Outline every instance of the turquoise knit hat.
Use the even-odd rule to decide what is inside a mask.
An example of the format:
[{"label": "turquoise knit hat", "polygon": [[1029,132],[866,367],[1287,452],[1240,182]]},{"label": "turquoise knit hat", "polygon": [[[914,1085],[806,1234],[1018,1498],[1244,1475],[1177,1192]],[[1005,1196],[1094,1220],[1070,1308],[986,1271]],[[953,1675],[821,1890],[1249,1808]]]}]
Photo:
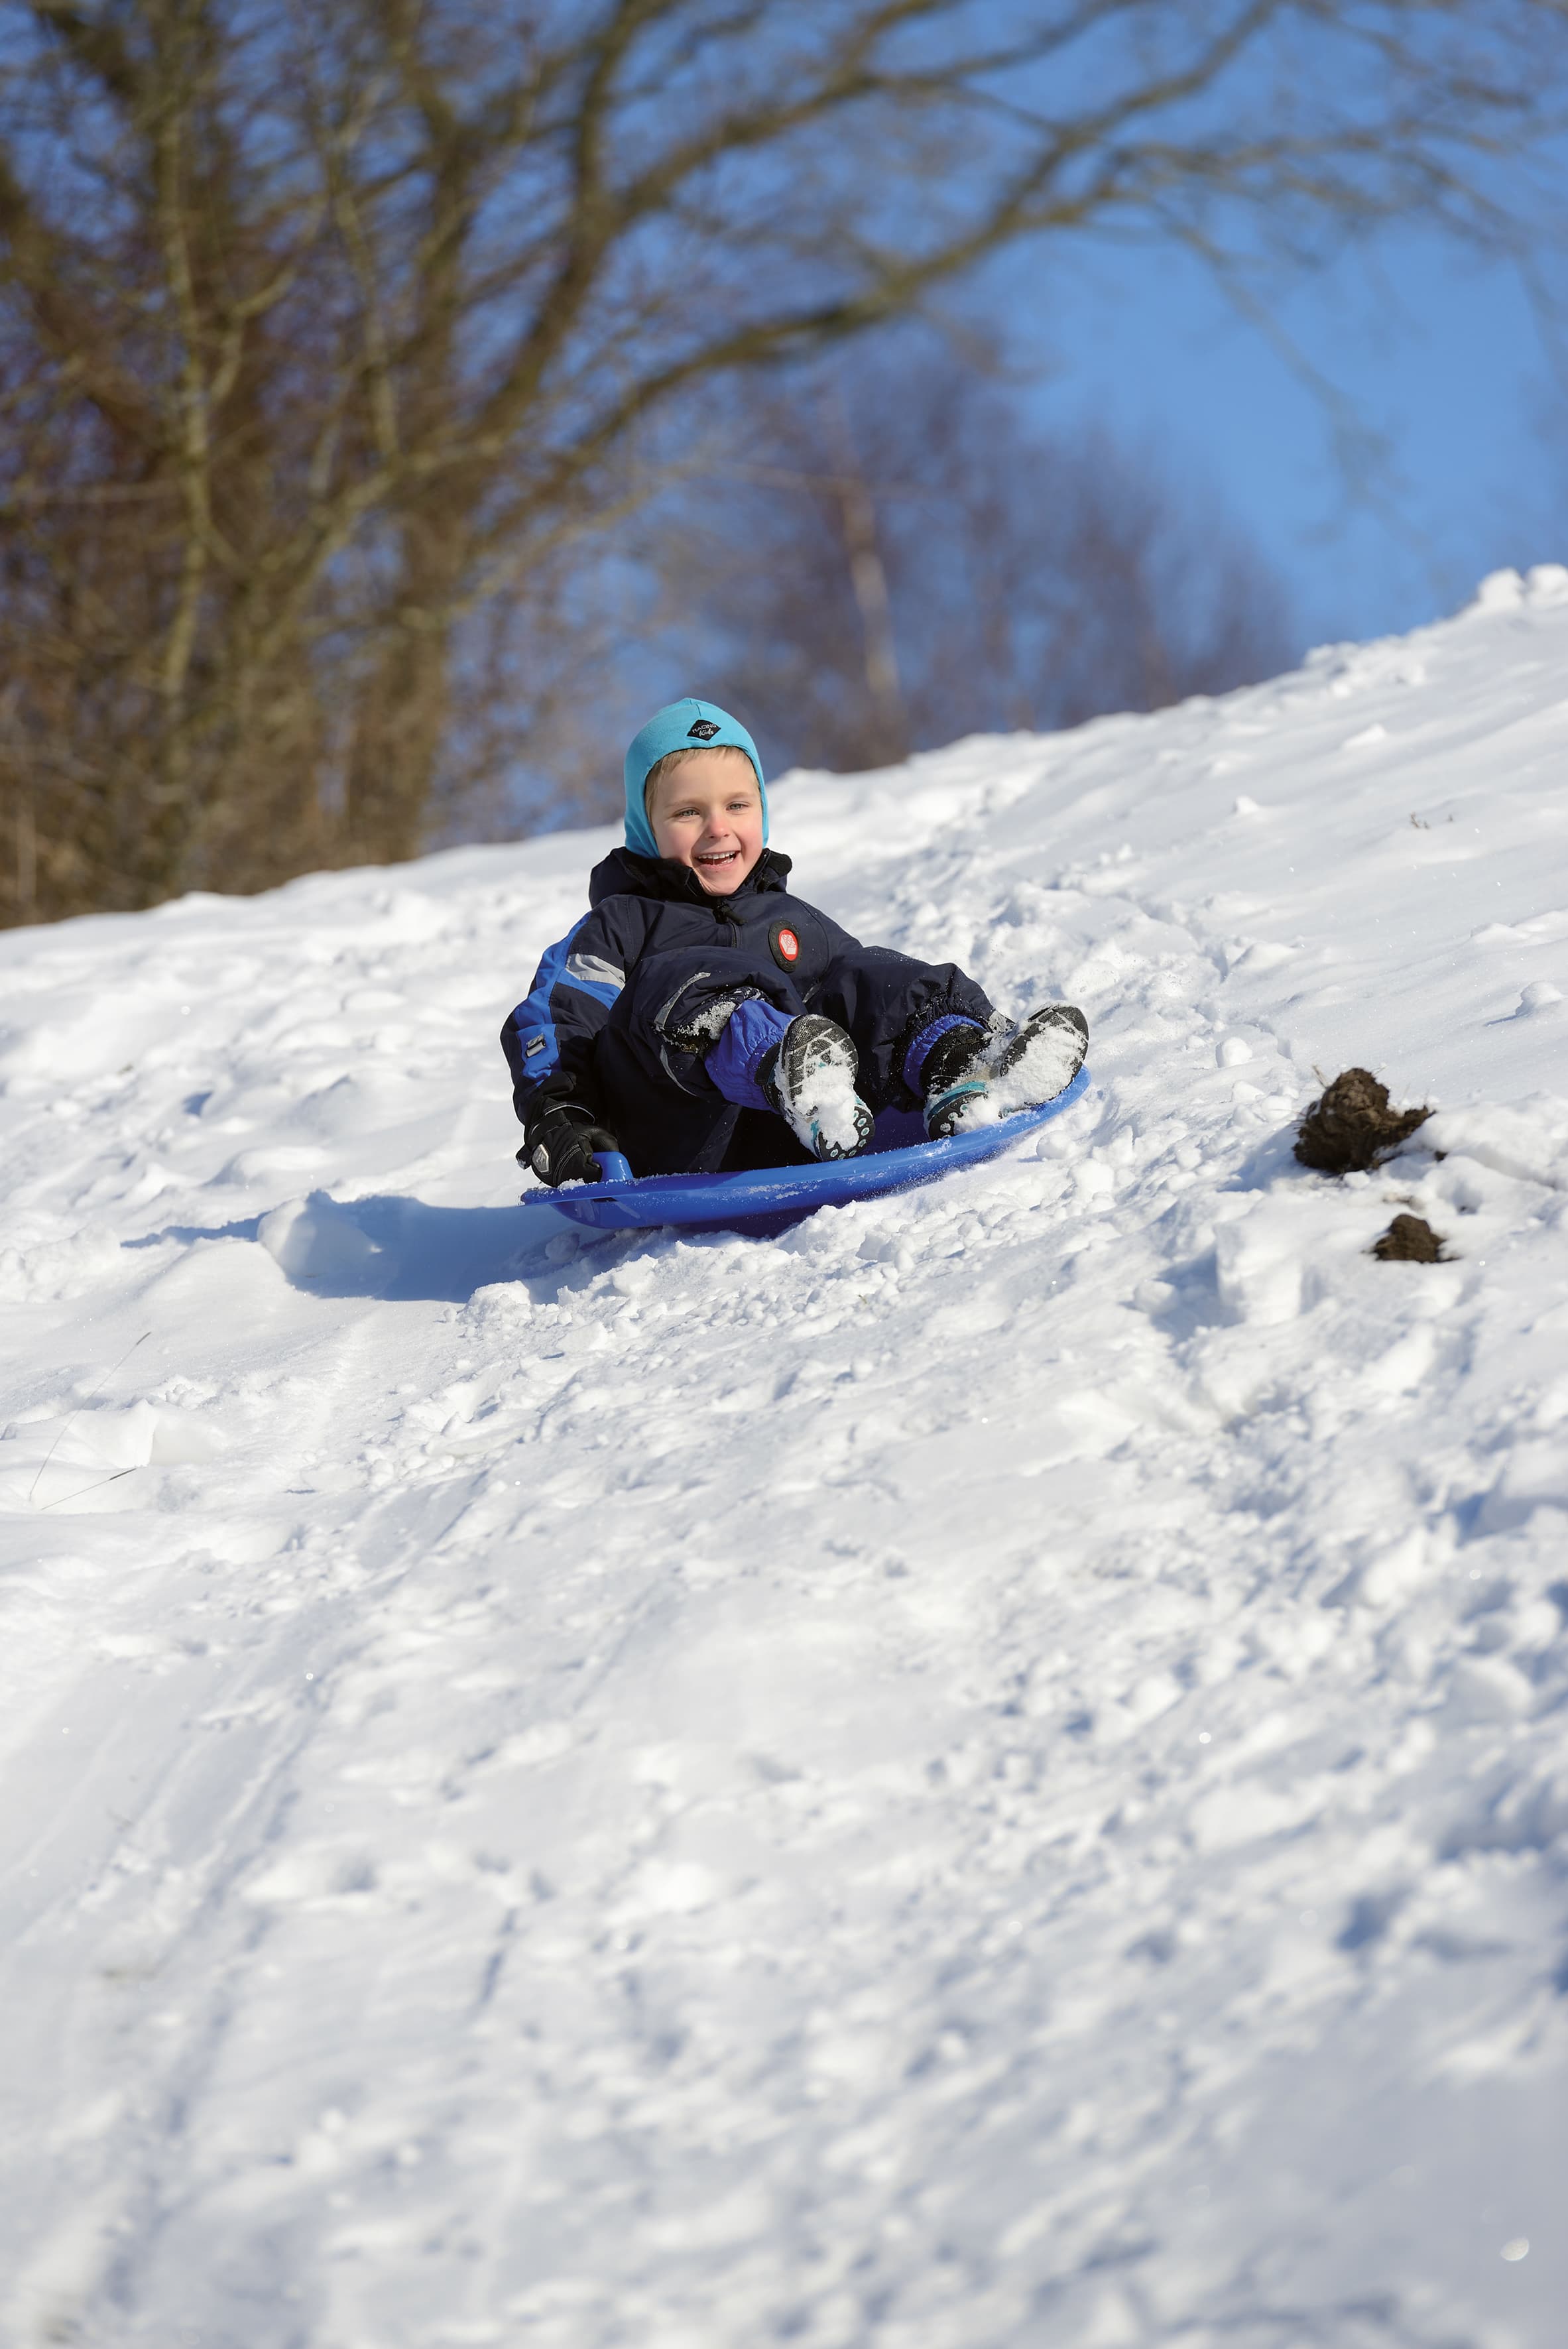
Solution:
[{"label": "turquoise knit hat", "polygon": [[625,806],[624,836],[627,848],[654,859],[660,854],[645,810],[644,794],[647,774],[661,758],[676,749],[737,748],[747,754],[757,775],[761,802],[764,844],[769,837],[769,809],[766,784],[757,748],[746,728],[722,708],[688,697],[660,709],[638,731],[627,750],[624,764]]}]

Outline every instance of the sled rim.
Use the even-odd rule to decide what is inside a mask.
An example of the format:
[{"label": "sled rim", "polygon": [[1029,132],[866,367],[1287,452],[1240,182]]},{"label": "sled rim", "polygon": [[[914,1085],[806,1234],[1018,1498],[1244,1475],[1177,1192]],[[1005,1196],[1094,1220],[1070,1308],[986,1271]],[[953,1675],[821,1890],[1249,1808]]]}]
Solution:
[{"label": "sled rim", "polygon": [[1087,1089],[1089,1073],[1086,1065],[1053,1101],[943,1140],[898,1145],[837,1161],[725,1173],[660,1174],[552,1190],[543,1186],[522,1195],[523,1207],[550,1212],[584,1228],[609,1230],[703,1224],[719,1226],[808,1214],[819,1206],[882,1195],[936,1181],[949,1172],[992,1158],[1076,1102]]}]

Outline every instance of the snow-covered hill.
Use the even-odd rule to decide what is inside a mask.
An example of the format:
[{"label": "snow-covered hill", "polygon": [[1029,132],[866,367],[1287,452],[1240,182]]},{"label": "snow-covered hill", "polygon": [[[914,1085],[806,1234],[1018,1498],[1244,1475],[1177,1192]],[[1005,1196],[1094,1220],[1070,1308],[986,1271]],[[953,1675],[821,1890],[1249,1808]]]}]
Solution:
[{"label": "snow-covered hill", "polygon": [[[820,1215],[782,1237],[562,1239],[525,1265],[499,1027],[606,841],[578,835],[0,938],[3,1179],[0,2119],[0,2338],[177,2349],[1558,2349],[1568,2282],[1568,570],[1492,579],[1466,615],[1407,640],[1330,650],[1277,684],[1048,740],[977,740],[872,778],[787,781],[775,817],[801,888],[864,936],[963,960],[1015,1008],[1065,991],[1094,1021],[1089,1095],[1016,1154],[921,1193]],[[1384,1172],[1334,1183],[1294,1164],[1293,1124],[1321,1079],[1358,1061],[1440,1112]],[[1369,1244],[1408,1202],[1448,1238],[1446,1264],[1379,1264]]]}]

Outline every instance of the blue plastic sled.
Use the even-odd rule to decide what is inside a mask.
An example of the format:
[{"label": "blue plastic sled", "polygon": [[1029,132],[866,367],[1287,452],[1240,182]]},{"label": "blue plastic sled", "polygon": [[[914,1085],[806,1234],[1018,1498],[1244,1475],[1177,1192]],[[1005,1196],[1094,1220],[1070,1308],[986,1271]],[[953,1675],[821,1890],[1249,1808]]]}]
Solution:
[{"label": "blue plastic sled", "polygon": [[803,1216],[822,1206],[873,1196],[936,1180],[948,1173],[997,1154],[1078,1100],[1089,1081],[1087,1066],[1053,1102],[939,1142],[906,1142],[904,1134],[923,1132],[918,1116],[882,1112],[872,1150],[855,1158],[745,1172],[667,1174],[635,1178],[624,1156],[606,1153],[599,1159],[607,1178],[601,1184],[529,1191],[521,1202],[531,1213],[531,1236],[572,1226],[610,1230],[667,1226],[727,1226]]}]

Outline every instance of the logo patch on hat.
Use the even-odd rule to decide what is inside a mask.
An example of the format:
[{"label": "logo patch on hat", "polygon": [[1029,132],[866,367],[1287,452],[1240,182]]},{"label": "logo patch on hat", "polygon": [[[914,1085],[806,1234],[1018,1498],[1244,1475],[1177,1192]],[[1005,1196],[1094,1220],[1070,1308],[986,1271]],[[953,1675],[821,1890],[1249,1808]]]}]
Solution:
[{"label": "logo patch on hat", "polygon": [[784,923],[778,923],[769,932],[769,947],[774,957],[782,968],[791,969],[798,961],[800,951],[799,940],[794,928]]},{"label": "logo patch on hat", "polygon": [[700,719],[692,724],[688,730],[688,739],[694,737],[705,741],[709,740],[721,730],[718,722]]}]

